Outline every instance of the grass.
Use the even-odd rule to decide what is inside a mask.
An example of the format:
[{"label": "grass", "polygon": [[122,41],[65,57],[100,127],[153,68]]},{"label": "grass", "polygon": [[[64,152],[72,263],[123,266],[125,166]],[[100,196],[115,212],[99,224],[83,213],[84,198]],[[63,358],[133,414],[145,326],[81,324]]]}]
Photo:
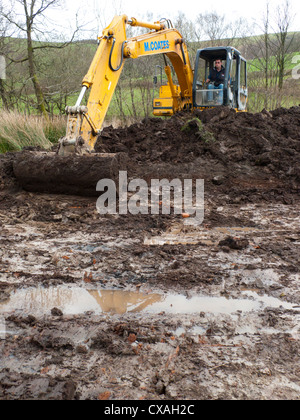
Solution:
[{"label": "grass", "polygon": [[[300,52],[295,52],[287,54],[286,53],[285,71],[291,70],[298,64],[293,62],[293,58],[294,59],[296,60],[299,55],[300,57]],[[248,73],[262,72],[262,65],[260,61],[256,58],[257,59],[248,60]],[[270,58],[269,56],[269,69],[274,71],[277,67],[277,63],[276,58],[275,56],[271,56]]]},{"label": "grass", "polygon": [[57,143],[60,138],[66,135],[66,126],[67,118],[63,116],[54,116],[48,123],[44,123],[43,129],[45,137],[49,141],[53,144]]},{"label": "grass", "polygon": [[24,114],[13,111],[4,111],[3,109],[0,113],[0,153],[4,153],[8,151],[20,151],[25,147],[32,146],[34,147],[39,146],[45,149],[50,149],[53,143],[57,142],[60,137],[65,134],[66,123],[64,118],[57,117],[47,123],[43,117],[39,116],[28,116]]},{"label": "grass", "polygon": [[200,139],[206,143],[210,143],[215,141],[213,134],[205,129],[202,122],[198,117],[188,120],[186,123],[180,130],[188,134],[192,132],[194,132],[198,138],[199,139]]}]

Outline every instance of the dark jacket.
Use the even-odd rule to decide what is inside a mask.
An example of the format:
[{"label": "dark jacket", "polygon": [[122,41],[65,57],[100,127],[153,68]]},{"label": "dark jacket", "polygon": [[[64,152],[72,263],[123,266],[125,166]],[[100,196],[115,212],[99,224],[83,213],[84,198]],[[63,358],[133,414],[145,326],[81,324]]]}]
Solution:
[{"label": "dark jacket", "polygon": [[214,82],[214,84],[217,88],[220,84],[224,84],[225,78],[225,68],[222,66],[220,71],[218,72],[216,68],[213,69],[208,77],[211,82]]}]

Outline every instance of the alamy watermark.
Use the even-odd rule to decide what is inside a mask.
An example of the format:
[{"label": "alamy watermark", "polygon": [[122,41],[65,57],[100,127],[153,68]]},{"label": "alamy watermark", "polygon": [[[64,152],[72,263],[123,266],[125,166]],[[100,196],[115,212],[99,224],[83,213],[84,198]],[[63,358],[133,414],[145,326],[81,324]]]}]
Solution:
[{"label": "alamy watermark", "polygon": [[6,78],[6,61],[4,56],[0,56],[0,79],[5,80]]},{"label": "alamy watermark", "polygon": [[297,64],[292,70],[292,77],[294,80],[298,80],[300,77],[300,55],[295,55],[292,59],[292,64]]},{"label": "alamy watermark", "polygon": [[149,185],[145,180],[137,178],[128,182],[128,176],[126,171],[119,171],[118,187],[113,179],[103,179],[98,182],[96,190],[103,193],[99,197],[96,204],[97,210],[100,214],[118,214],[122,215],[133,214],[133,215],[140,214],[145,215],[150,214],[154,215],[163,214],[183,214],[189,216],[183,221],[187,225],[201,225],[204,219],[204,179],[185,179],[182,181],[179,179],[174,179],[170,181],[166,179],[151,179]]}]

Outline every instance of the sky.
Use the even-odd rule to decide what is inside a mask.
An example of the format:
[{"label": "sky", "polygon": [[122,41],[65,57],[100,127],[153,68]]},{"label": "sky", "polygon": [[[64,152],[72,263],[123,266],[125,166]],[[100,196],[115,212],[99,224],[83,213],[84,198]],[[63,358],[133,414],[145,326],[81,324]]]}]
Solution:
[{"label": "sky", "polygon": [[[220,15],[225,14],[228,21],[234,21],[235,19],[244,18],[251,24],[259,22],[266,9],[267,0],[231,0],[195,1],[185,2],[181,0],[151,0],[151,2],[147,2],[139,0],[60,0],[62,5],[59,9],[50,10],[46,11],[49,18],[47,26],[52,28],[57,34],[62,33],[67,33],[75,26],[76,14],[80,23],[83,27],[80,36],[82,38],[96,38],[105,26],[109,24],[115,14],[125,14],[129,17],[134,17],[145,20],[148,12],[152,13],[155,21],[161,18],[169,18],[174,20],[180,11],[184,13],[188,19],[194,20],[197,14],[215,11]],[[291,30],[300,31],[300,0],[289,0],[292,12],[295,17]],[[278,5],[283,5],[285,0],[268,0],[270,5],[270,9],[273,14]],[[0,0],[4,4],[12,0]]]},{"label": "sky", "polygon": [[[146,16],[148,12],[153,13],[154,19],[167,18],[174,18],[181,10],[189,19],[194,20],[198,14],[212,11],[216,11],[220,15],[225,14],[230,22],[241,17],[246,18],[251,23],[257,21],[264,12],[266,8],[267,0],[231,0],[195,1],[185,2],[181,0],[151,0],[149,3],[141,0],[86,0],[83,5],[86,16],[92,16],[92,10],[97,10],[97,15],[108,23],[115,14],[125,14],[129,17],[135,17],[137,18]],[[300,31],[300,0],[289,0],[293,13],[296,17],[292,29]],[[74,12],[77,6],[82,5],[82,0],[64,0],[67,9]],[[269,0],[270,10],[275,10],[277,6],[283,4],[284,0]],[[91,11],[90,15],[88,10]]]}]

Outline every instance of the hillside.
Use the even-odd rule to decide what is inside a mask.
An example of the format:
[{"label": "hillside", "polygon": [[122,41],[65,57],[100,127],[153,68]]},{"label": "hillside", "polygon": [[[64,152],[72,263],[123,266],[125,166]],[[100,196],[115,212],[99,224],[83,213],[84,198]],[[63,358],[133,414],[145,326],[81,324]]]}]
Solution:
[{"label": "hillside", "polygon": [[[34,41],[35,55],[37,73],[45,98],[47,109],[50,114],[63,114],[66,105],[73,105],[80,89],[82,77],[87,71],[97,48],[96,40],[82,40],[59,49],[63,44],[54,42],[44,43]],[[243,38],[238,38],[233,40],[221,39],[218,44],[227,46],[228,42],[241,51],[248,61],[249,90],[250,94],[249,109],[254,112],[260,111],[264,108],[273,109],[281,105],[289,107],[298,104],[300,100],[299,86],[291,84],[291,72],[295,65],[292,61],[293,57],[299,54],[300,48],[300,32],[288,34],[288,43],[293,38],[285,57],[285,74],[286,86],[280,94],[271,86],[277,83],[277,64],[276,57],[271,54],[269,58],[270,90],[268,94],[269,98],[266,104],[264,99],[266,95],[263,90],[265,85],[264,76],[265,76],[263,51],[261,45],[263,36]],[[153,76],[157,65],[165,66],[161,56],[154,56],[128,62],[124,69],[108,115],[110,118],[115,117],[124,120],[129,117],[138,118],[151,115],[153,94]],[[5,43],[8,52],[11,47],[12,52],[8,54],[14,61],[7,60],[7,79],[1,82],[0,96],[3,104],[18,111],[34,113],[36,107],[33,86],[27,74],[28,64],[22,61],[26,54],[26,39],[6,38]],[[192,64],[194,61],[197,49],[212,45],[208,42],[187,42]],[[166,81],[165,75],[162,80]]]}]

